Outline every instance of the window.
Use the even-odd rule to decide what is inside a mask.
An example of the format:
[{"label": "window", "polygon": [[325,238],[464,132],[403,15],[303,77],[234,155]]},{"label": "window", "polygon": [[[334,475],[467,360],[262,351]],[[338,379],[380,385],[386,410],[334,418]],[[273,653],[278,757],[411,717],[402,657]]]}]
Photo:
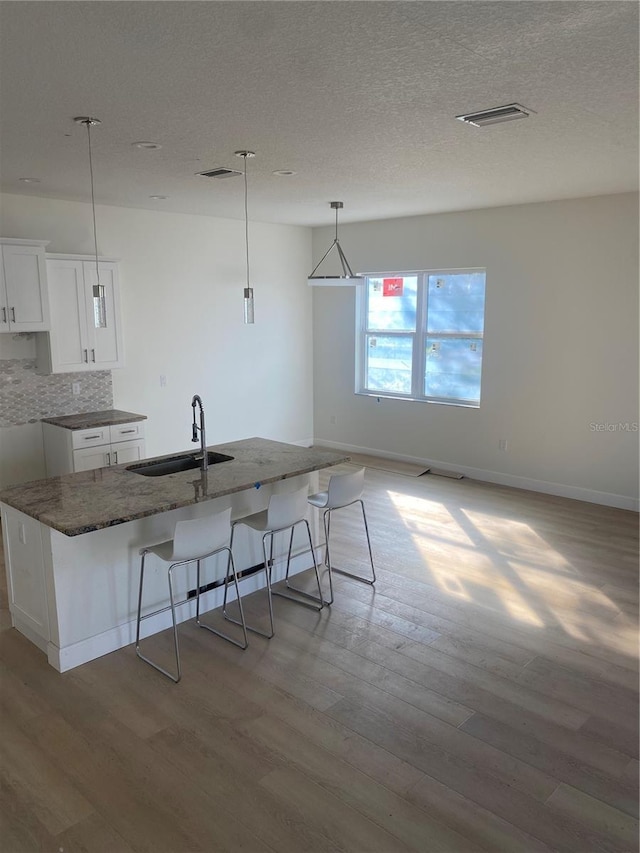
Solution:
[{"label": "window", "polygon": [[486,274],[484,270],[465,270],[369,275],[361,289],[358,316],[356,393],[475,406],[480,405]]}]

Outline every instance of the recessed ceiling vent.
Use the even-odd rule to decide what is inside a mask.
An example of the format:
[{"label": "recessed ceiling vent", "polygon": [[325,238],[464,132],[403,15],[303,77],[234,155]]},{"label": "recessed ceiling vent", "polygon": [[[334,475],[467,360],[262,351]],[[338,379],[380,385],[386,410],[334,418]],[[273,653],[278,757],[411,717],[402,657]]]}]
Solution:
[{"label": "recessed ceiling vent", "polygon": [[210,178],[222,179],[242,175],[242,172],[221,167],[218,167],[210,170],[197,173],[198,175]]},{"label": "recessed ceiling vent", "polygon": [[528,117],[534,111],[515,103],[474,113],[456,116],[457,119],[477,127],[481,127],[504,122]]}]

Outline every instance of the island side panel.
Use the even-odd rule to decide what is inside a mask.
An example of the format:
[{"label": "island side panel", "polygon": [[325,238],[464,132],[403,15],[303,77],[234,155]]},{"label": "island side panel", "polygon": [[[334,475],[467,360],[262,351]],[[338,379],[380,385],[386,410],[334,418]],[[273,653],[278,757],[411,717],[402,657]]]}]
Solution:
[{"label": "island side panel", "polygon": [[43,548],[42,525],[32,518],[2,503],[0,509],[3,521],[3,542],[7,581],[7,588],[12,624],[42,650],[46,651],[49,638],[49,620]]},{"label": "island side panel", "polygon": [[[171,538],[177,521],[209,515],[231,506],[234,519],[266,508],[270,495],[308,484],[310,492],[318,489],[318,473],[314,472],[255,488],[71,538],[48,528],[44,529],[45,553],[50,549],[50,575],[53,585],[48,597],[53,603],[51,638],[47,648],[49,663],[62,672],[134,642],[141,548]],[[151,554],[147,559],[143,612],[149,612],[168,605],[167,565]],[[238,572],[263,562],[261,536],[244,528],[238,528],[234,545],[234,556]],[[312,566],[304,525],[299,525],[294,542],[294,554],[301,551],[292,564],[292,574]],[[183,599],[196,585],[196,564],[174,573],[176,599]],[[170,611],[143,622],[143,637],[171,627]],[[202,584],[224,575],[226,563],[216,565],[217,557],[202,562]],[[241,592],[244,596],[264,586],[264,573],[260,572],[242,581]],[[205,610],[221,606],[223,591],[220,587],[206,594],[200,602]],[[195,617],[195,600],[178,609],[179,622]],[[314,544],[319,547],[317,513],[310,508],[309,516]],[[277,542],[276,555],[283,555],[289,540],[282,533]],[[283,561],[277,559],[274,571],[274,582],[283,575]],[[230,588],[230,598],[236,597]]]}]

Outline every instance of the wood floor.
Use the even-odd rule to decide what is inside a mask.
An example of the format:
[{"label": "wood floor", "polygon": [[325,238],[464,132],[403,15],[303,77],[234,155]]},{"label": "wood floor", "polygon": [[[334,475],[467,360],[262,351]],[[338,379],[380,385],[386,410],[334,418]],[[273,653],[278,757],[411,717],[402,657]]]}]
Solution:
[{"label": "wood floor", "polygon": [[[214,851],[296,853],[307,851],[458,853],[481,851],[629,852],[638,850],[638,561],[637,516],[633,513],[464,480],[453,481],[427,475],[417,479],[368,469],[365,494],[378,572],[376,589],[336,576],[336,604],[320,613],[276,599],[276,635],[270,642],[254,635],[244,652],[189,623],[180,628],[184,678],[176,686],[136,658],[132,646],[61,675],[47,665],[44,655],[2,620],[0,652],[2,727],[0,742],[1,804],[0,849],[3,853],[95,851],[101,853]],[[337,565],[366,567],[356,512],[334,517]],[[158,654],[171,652],[167,632],[148,641]],[[263,613],[264,600],[258,592],[245,605],[255,619]]]}]

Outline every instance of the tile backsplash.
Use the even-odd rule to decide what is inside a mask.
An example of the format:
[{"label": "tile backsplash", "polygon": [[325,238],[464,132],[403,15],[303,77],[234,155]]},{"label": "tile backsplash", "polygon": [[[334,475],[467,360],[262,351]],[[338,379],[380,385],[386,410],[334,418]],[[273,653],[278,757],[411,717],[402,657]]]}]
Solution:
[{"label": "tile backsplash", "polygon": [[[80,372],[49,375],[38,375],[35,370],[36,364],[35,358],[0,358],[0,427],[9,427],[38,422],[42,418],[96,411],[113,408],[113,392],[111,371]],[[73,394],[73,383],[78,383],[79,393]]]}]

